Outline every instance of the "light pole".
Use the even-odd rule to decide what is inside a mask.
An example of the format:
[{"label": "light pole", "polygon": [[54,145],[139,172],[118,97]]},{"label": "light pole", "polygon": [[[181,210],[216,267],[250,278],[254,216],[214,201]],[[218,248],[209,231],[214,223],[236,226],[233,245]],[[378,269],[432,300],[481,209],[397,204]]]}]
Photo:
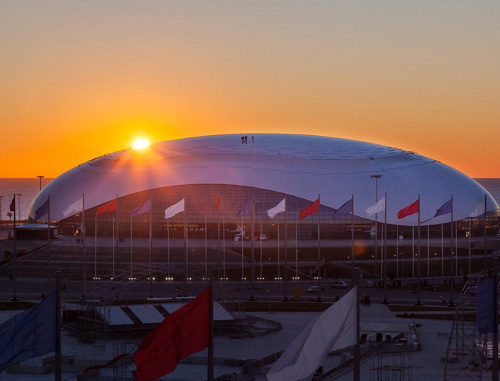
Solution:
[{"label": "light pole", "polygon": [[42,187],[42,178],[46,177],[42,175],[37,175],[39,176],[35,176],[39,178],[39,188],[41,191]]},{"label": "light pole", "polygon": [[[378,229],[378,213],[376,213],[375,216],[375,272],[379,271],[378,270],[378,262],[377,264],[378,258],[378,247],[377,243]],[[383,176],[382,175],[376,174],[375,175],[371,175],[370,178],[375,178],[376,187],[375,188],[376,193],[375,196],[375,203],[379,202],[378,201],[378,179]]]}]

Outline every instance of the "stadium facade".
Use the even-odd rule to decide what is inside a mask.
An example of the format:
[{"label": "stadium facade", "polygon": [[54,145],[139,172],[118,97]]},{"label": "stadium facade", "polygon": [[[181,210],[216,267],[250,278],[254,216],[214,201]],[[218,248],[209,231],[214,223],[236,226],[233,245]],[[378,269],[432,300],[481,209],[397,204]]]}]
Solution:
[{"label": "stadium facade", "polygon": [[[266,212],[286,197],[287,220],[290,234],[300,239],[317,239],[316,214],[300,221],[299,212],[319,197],[321,202],[321,236],[327,238],[350,238],[351,216],[332,219],[334,211],[352,198],[354,202],[355,232],[359,238],[368,238],[376,216],[368,216],[365,210],[387,194],[386,213],[389,226],[417,226],[417,213],[398,220],[398,211],[414,202],[420,197],[420,225],[440,226],[450,222],[450,212],[433,218],[439,208],[453,197],[453,217],[455,221],[468,219],[481,203],[491,214],[492,227],[498,230],[497,203],[481,185],[462,173],[435,160],[405,150],[364,142],[318,136],[275,134],[223,135],[198,137],[155,143],[145,150],[128,149],[105,155],[81,164],[58,177],[45,187],[32,202],[29,213],[32,218],[50,196],[50,220],[59,222],[59,230],[68,234],[77,234],[81,224],[81,214],[64,216],[70,206],[82,198],[84,203],[86,232],[93,235],[97,208],[118,197],[117,213],[106,213],[98,216],[99,234],[109,233],[116,215],[121,234],[126,236],[134,223],[134,234],[148,235],[148,214],[131,218],[131,212],[151,198],[153,229],[155,237],[182,237],[183,225],[187,224],[191,238],[203,238],[207,227],[209,238],[217,238],[222,221],[226,231],[234,236],[242,223],[248,235],[250,216],[237,217],[238,208],[250,200],[255,200],[255,236],[260,239],[260,229],[269,239],[277,235],[277,226],[285,217],[283,212],[271,220]],[[165,220],[165,209],[181,200],[185,199],[185,211]],[[379,212],[378,223],[384,221],[385,212]],[[38,220],[47,221],[47,213]]]}]

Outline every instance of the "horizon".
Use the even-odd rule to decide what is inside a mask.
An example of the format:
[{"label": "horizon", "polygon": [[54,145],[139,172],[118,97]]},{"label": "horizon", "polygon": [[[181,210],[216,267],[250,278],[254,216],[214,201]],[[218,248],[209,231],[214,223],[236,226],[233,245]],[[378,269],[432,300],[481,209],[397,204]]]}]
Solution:
[{"label": "horizon", "polygon": [[0,153],[0,178],[30,178],[42,173],[51,178],[93,158],[130,147],[135,140],[143,138],[153,142],[242,131],[307,134],[363,141],[410,151],[441,162],[473,178],[500,178],[496,157],[500,115],[496,102],[500,97],[500,89],[493,79],[498,77],[500,36],[497,21],[500,17],[500,3],[487,0],[479,4],[471,0],[443,3],[424,0],[417,3],[372,2],[365,0],[356,3],[319,0],[313,3],[265,2],[197,1],[191,3],[175,0],[168,2],[145,1],[140,3],[111,0],[105,3],[55,0],[49,3],[27,2],[4,2],[0,14],[0,57],[4,66],[0,93],[4,146]]}]

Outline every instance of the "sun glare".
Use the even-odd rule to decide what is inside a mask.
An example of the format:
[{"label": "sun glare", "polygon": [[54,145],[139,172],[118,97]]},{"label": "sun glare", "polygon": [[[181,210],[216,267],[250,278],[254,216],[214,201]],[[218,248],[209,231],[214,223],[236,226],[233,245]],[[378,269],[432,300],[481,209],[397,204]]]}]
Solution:
[{"label": "sun glare", "polygon": [[150,144],[150,142],[146,139],[142,138],[134,141],[132,146],[134,149],[138,149],[138,150],[147,148]]}]

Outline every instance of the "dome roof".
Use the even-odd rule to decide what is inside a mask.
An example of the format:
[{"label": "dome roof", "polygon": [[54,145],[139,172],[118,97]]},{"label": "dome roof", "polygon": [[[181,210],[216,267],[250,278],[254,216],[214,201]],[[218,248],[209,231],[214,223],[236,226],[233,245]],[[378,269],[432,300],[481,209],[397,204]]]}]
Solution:
[{"label": "dome roof", "polygon": [[[400,209],[416,201],[419,195],[421,200],[421,221],[431,219],[439,207],[453,196],[455,220],[469,217],[476,206],[487,195],[488,211],[499,208],[493,198],[481,185],[462,173],[435,160],[404,150],[365,142],[318,136],[275,134],[246,135],[246,142],[241,135],[219,135],[189,138],[155,143],[143,151],[128,149],[105,155],[81,164],[56,178],[43,189],[32,202],[29,212],[30,216],[50,197],[52,221],[64,218],[62,211],[85,194],[85,209],[97,206],[114,198],[156,188],[195,184],[227,184],[261,188],[292,195],[313,201],[321,194],[321,204],[337,209],[354,195],[354,214],[366,218],[365,209],[375,203],[376,182],[379,200],[387,191],[387,221],[392,224],[413,225],[417,223],[417,214],[398,220],[397,213]],[[429,220],[430,225],[450,221],[450,214]],[[376,181],[372,175],[382,175]],[[384,219],[383,212],[379,216],[379,221]]]}]

